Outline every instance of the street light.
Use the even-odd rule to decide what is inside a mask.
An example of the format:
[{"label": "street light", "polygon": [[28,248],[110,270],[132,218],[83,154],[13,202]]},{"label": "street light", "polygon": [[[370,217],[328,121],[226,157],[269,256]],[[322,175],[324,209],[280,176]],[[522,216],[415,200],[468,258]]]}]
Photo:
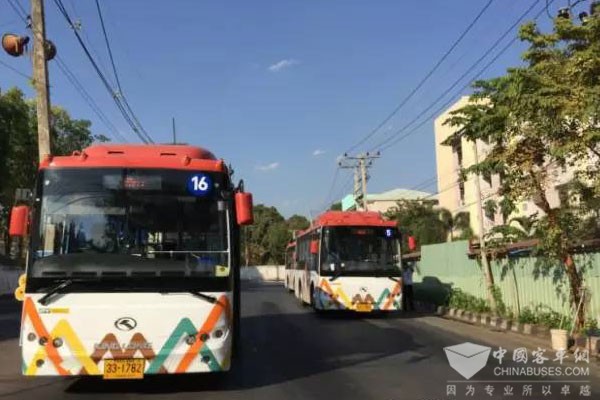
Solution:
[{"label": "street light", "polygon": [[2,36],[2,47],[6,53],[14,57],[18,57],[24,54],[25,51],[30,40],[28,36],[21,36],[11,33],[7,33]]}]

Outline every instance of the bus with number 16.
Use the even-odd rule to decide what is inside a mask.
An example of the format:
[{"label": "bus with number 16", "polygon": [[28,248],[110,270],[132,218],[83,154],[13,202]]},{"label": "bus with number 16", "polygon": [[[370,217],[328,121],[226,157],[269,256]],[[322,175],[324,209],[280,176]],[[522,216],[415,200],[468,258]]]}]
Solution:
[{"label": "bus with number 16", "polygon": [[233,170],[207,150],[187,145],[95,145],[69,156],[48,156],[40,164],[36,187],[30,203],[12,208],[9,232],[12,236],[29,236],[29,246],[26,269],[15,295],[23,302],[20,342],[24,376],[68,376],[99,375],[107,379],[140,379],[153,374],[178,374],[228,371],[239,344],[240,320],[240,226],[252,223],[252,196],[232,181]]}]

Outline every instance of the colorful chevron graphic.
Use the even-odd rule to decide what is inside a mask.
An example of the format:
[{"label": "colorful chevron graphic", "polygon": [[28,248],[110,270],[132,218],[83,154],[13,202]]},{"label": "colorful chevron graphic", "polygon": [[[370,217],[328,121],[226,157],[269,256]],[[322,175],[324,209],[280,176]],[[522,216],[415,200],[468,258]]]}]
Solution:
[{"label": "colorful chevron graphic", "polygon": [[[67,320],[63,319],[59,320],[51,331],[47,330],[31,297],[25,299],[22,317],[22,324],[29,321],[38,338],[47,338],[46,344],[39,346],[38,350],[29,362],[23,361],[23,375],[37,375],[39,366],[47,361],[51,363],[57,374],[62,376],[73,375],[71,371],[63,365],[64,361],[58,350],[52,343],[52,338],[60,337],[63,341],[65,348],[69,348],[71,355],[81,364],[81,369],[74,374],[85,375],[98,375],[102,373],[97,365],[109,354],[113,358],[133,358],[139,352],[149,365],[145,374],[178,373],[185,373],[195,359],[199,356],[207,365],[210,371],[218,371],[229,368],[230,354],[226,354],[220,363],[205,341],[205,337],[210,337],[216,325],[223,315],[227,327],[231,327],[231,307],[227,295],[222,295],[215,304],[204,322],[199,328],[195,327],[189,318],[182,318],[156,355],[151,347],[138,346],[149,343],[142,333],[134,333],[128,344],[122,347],[114,333],[107,333],[90,355]],[[174,371],[168,371],[164,364],[183,337],[191,335],[197,339],[185,352]]]},{"label": "colorful chevron graphic", "polygon": [[380,294],[376,302],[370,293],[365,294],[362,298],[360,294],[356,294],[351,301],[349,297],[344,291],[342,286],[337,286],[334,290],[326,279],[322,279],[319,285],[319,291],[325,295],[326,299],[319,295],[318,297],[322,309],[354,309],[357,303],[371,303],[373,306],[373,310],[396,310],[400,308],[400,304],[396,299],[397,295],[401,293],[401,286],[400,281],[396,283],[391,291],[386,287]]},{"label": "colorful chevron graphic", "polygon": [[231,323],[231,309],[227,296],[223,295],[218,301],[211,311],[208,317],[200,329],[196,328],[191,321],[187,318],[182,319],[165,343],[154,360],[148,368],[147,373],[159,373],[160,369],[173,350],[184,336],[195,335],[197,340],[188,350],[175,370],[177,373],[185,372],[192,361],[199,353],[203,356],[207,356],[211,358],[208,364],[211,371],[217,371],[221,369],[212,352],[202,340],[203,334],[210,334],[215,326],[221,315],[225,313],[228,327]]}]

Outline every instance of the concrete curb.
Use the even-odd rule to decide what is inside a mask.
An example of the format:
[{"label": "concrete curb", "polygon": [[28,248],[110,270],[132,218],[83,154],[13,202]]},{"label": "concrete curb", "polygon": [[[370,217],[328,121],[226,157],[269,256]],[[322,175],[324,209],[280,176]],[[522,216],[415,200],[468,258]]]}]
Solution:
[{"label": "concrete curb", "polygon": [[[519,322],[511,319],[507,319],[496,316],[474,312],[442,306],[432,307],[435,311],[434,314],[440,317],[474,325],[491,328],[491,329],[503,331],[507,333],[514,333],[551,340],[550,329],[545,326]],[[576,349],[583,350],[590,350],[590,356],[600,357],[600,337],[592,337],[580,336],[574,338],[574,344],[568,350],[573,353]]]}]

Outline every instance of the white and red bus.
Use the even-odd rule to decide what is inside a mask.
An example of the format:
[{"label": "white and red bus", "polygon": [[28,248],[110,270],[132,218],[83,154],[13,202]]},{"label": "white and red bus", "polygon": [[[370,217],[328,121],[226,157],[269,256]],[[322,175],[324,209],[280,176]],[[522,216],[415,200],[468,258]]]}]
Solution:
[{"label": "white and red bus", "polygon": [[294,292],[295,296],[302,302],[310,305],[316,310],[348,310],[360,312],[392,311],[401,309],[401,249],[400,234],[395,222],[384,220],[378,212],[354,212],[328,211],[318,217],[310,228],[298,234],[294,243],[288,244],[288,257],[293,253],[293,262],[286,262],[286,287]]},{"label": "white and red bus", "polygon": [[10,233],[14,236],[29,236],[30,245],[25,277],[16,293],[23,302],[20,342],[24,375],[100,375],[107,379],[142,378],[147,375],[227,371],[239,340],[240,303],[239,226],[252,223],[252,200],[249,193],[243,193],[243,185],[233,186],[231,171],[224,162],[205,149],[181,145],[97,145],[70,156],[47,157],[40,165],[36,189],[31,204],[16,207],[11,214]]}]

